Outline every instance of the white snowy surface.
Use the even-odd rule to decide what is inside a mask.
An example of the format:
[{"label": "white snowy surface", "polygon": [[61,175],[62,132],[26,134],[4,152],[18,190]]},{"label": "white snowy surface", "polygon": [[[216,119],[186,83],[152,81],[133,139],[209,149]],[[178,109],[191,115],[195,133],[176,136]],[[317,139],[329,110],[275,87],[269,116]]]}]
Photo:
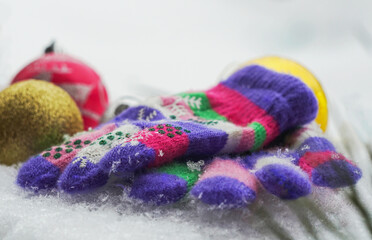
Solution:
[{"label": "white snowy surface", "polygon": [[[260,190],[258,200],[247,209],[229,210],[211,209],[202,204],[189,199],[175,205],[163,207],[156,207],[144,206],[139,203],[128,198],[126,189],[118,182],[112,183],[108,186],[94,193],[72,196],[54,191],[45,193],[35,194],[22,190],[13,183],[18,170],[14,167],[0,166],[1,179],[0,188],[0,239],[177,239],[352,239],[371,239],[364,218],[352,200],[352,190],[359,193],[363,204],[368,206],[372,199],[370,192],[371,184],[371,174],[367,172],[355,189],[346,189],[335,191],[322,188],[314,188],[312,194],[308,197],[293,201],[282,201]],[[356,154],[362,167],[372,168],[369,157],[362,148]],[[352,137],[352,131],[346,133]],[[359,146],[356,140],[354,148]],[[335,139],[337,144],[343,145]]]},{"label": "white snowy surface", "polygon": [[[231,211],[205,208],[202,204],[187,200],[174,206],[157,208],[143,206],[127,198],[125,189],[119,184],[114,184],[89,195],[70,196],[55,192],[36,195],[22,190],[14,184],[17,171],[16,167],[0,166],[0,239],[249,239],[370,239],[371,235],[367,226],[366,217],[371,218],[371,173],[371,160],[366,146],[371,146],[372,124],[371,90],[372,84],[372,2],[368,0],[350,1],[346,0],[314,1],[287,0],[283,1],[223,0],[185,1],[166,0],[86,1],[66,0],[62,1],[52,0],[0,0],[0,88],[5,87],[20,68],[40,55],[44,47],[54,38],[63,50],[87,62],[95,68],[104,79],[112,100],[126,94],[134,94],[142,97],[163,92],[173,93],[189,89],[202,89],[214,84],[230,65],[266,55],[278,55],[294,59],[305,65],[318,77],[334,104],[330,108],[332,118],[329,124],[329,135],[343,150],[363,168],[364,176],[355,189],[347,189],[334,192],[326,189],[316,188],[310,197],[294,201],[281,201],[261,191],[258,200],[248,209]],[[352,198],[356,193],[368,210],[367,217],[358,210]]]}]

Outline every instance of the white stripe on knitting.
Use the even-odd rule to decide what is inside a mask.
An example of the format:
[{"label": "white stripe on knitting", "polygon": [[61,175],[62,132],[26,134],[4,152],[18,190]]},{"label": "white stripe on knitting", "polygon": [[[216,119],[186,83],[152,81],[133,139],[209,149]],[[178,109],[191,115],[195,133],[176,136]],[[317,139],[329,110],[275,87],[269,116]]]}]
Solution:
[{"label": "white stripe on knitting", "polygon": [[143,120],[143,119],[145,108],[141,108],[138,113],[138,116],[137,120]]},{"label": "white stripe on knitting", "polygon": [[141,108],[138,113],[138,116],[137,120],[144,120],[149,121],[154,118],[157,114],[157,112],[155,110],[151,113],[145,118],[145,108]]},{"label": "white stripe on knitting", "polygon": [[184,105],[178,103],[185,101],[180,97],[176,97],[175,101],[171,104],[166,106],[171,109],[169,109],[173,114],[174,115],[178,117],[184,116],[189,114],[189,113]]},{"label": "white stripe on knitting", "polygon": [[[136,146],[141,142],[137,141],[131,141],[128,143],[132,146]],[[142,139],[142,137],[138,137],[137,139]]]},{"label": "white stripe on knitting", "polygon": [[[299,136],[295,137],[295,139],[291,139],[291,141],[293,141],[291,148],[294,149],[298,149],[302,143],[303,144],[308,138],[313,137],[325,137],[322,132],[322,131],[319,126],[314,120],[312,123],[306,125],[297,131],[302,131]],[[296,135],[296,133],[293,134]]]},{"label": "white stripe on knitting", "polygon": [[291,157],[281,157],[277,156],[273,155],[275,156],[269,156],[263,157],[258,159],[256,164],[254,168],[256,170],[258,170],[268,165],[275,164],[279,164],[289,166],[295,168],[297,167],[290,161],[292,161],[295,159]]},{"label": "white stripe on knitting", "polygon": [[[85,167],[88,161],[94,164],[98,163],[106,153],[116,146],[124,143],[128,139],[124,137],[128,133],[132,135],[142,129],[137,126],[128,123],[121,126],[113,131],[112,130],[112,135],[116,138],[112,140],[106,139],[108,135],[104,135],[94,141],[90,145],[83,149],[76,155],[76,159],[72,163],[75,164],[81,160],[80,167]],[[120,136],[115,134],[120,131],[124,134],[120,140],[119,138]],[[106,140],[107,144],[101,145],[98,143],[102,140]]]},{"label": "white stripe on knitting", "polygon": [[258,159],[253,171],[251,172],[255,172],[266,166],[273,164],[278,164],[290,167],[298,173],[302,175],[304,178],[308,178],[308,175],[299,167],[292,163],[292,161],[295,159],[291,157],[274,156],[270,156],[268,157],[263,157]]},{"label": "white stripe on knitting", "polygon": [[164,156],[164,154],[163,150],[159,150],[159,155],[157,156],[162,157]]},{"label": "white stripe on knitting", "polygon": [[165,107],[163,105],[163,100],[159,97],[153,97],[149,99],[141,105],[145,105],[149,107],[157,109],[159,111],[165,116],[169,118],[172,115],[176,116],[177,119],[184,119],[181,117],[188,116],[193,116],[191,112],[190,113],[191,110],[186,109],[186,106],[177,103],[184,102],[183,98],[178,96],[171,96],[176,98],[174,102],[170,104]]},{"label": "white stripe on knitting", "polygon": [[199,97],[198,98],[194,96],[190,97],[191,96],[187,95],[182,99],[187,103],[187,105],[193,108],[200,109],[200,108],[202,104],[202,99],[203,98]]},{"label": "white stripe on knitting", "polygon": [[150,115],[146,117],[146,121],[149,121],[154,118],[157,114],[158,113],[154,110],[151,114],[150,112]]},{"label": "white stripe on knitting", "polygon": [[[182,119],[191,115],[193,115],[191,109],[188,109],[187,106],[189,106],[187,102],[185,102],[183,98],[178,96],[173,96],[175,97],[175,101],[171,104],[166,106],[167,107],[161,106],[164,108],[165,108],[170,111],[172,115],[175,115],[178,119]],[[181,103],[182,101],[183,103],[183,104]]]},{"label": "white stripe on knitting", "polygon": [[240,127],[233,124],[229,122],[220,121],[218,120],[213,120],[214,124],[206,125],[209,127],[218,129],[223,131],[227,133],[228,134],[228,138],[226,143],[224,147],[218,152],[221,153],[231,153],[235,151],[239,145],[243,132],[243,127]]},{"label": "white stripe on knitting", "polygon": [[148,106],[148,107],[157,109],[159,111],[165,116],[170,117],[168,116],[174,115],[171,111],[167,109],[162,106],[163,101],[162,101],[161,97],[154,97],[147,99],[142,105]]},{"label": "white stripe on knitting", "polygon": [[171,108],[170,110],[173,114],[173,115],[177,116],[179,118],[183,116],[185,116],[189,115],[189,113],[184,105],[178,105],[179,100],[175,100],[178,102],[176,102],[171,105],[170,104]]}]

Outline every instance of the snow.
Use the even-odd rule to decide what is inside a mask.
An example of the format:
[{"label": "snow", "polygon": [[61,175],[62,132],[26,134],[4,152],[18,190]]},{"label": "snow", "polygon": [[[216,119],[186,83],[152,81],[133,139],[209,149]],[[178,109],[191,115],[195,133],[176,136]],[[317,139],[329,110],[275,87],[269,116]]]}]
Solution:
[{"label": "snow", "polygon": [[241,210],[228,210],[212,209],[188,199],[178,204],[165,207],[158,207],[144,206],[139,203],[128,198],[126,194],[127,190],[117,183],[93,193],[73,196],[56,192],[41,193],[36,195],[22,190],[13,183],[17,172],[16,168],[0,166],[0,172],[2,173],[0,205],[0,239],[127,239],[248,239],[270,239],[274,236],[286,236],[290,239],[312,239],[312,234],[323,236],[329,236],[325,239],[338,239],[342,236],[353,237],[368,237],[366,230],[363,226],[363,221],[344,196],[342,191],[336,192],[325,189],[316,188],[310,198],[305,198],[295,201],[282,201],[262,191],[258,200],[249,208]]},{"label": "snow", "polygon": [[[189,89],[203,89],[216,83],[229,69],[241,62],[266,55],[278,55],[297,60],[311,70],[319,79],[324,87],[331,102],[331,118],[328,133],[341,150],[358,163],[364,171],[364,176],[356,188],[334,191],[316,187],[310,197],[292,201],[281,201],[261,190],[255,204],[244,210],[229,210],[211,209],[188,198],[178,204],[165,207],[145,206],[127,197],[128,189],[119,182],[114,182],[105,188],[87,195],[68,195],[54,191],[35,194],[24,191],[14,184],[18,166],[0,166],[0,239],[215,239],[352,239],[371,239],[366,218],[371,218],[372,208],[367,204],[371,202],[371,160],[366,146],[372,147],[372,115],[370,90],[372,86],[372,14],[372,3],[368,0],[349,1],[345,0],[284,1],[214,0],[197,1],[149,0],[106,1],[44,0],[25,1],[19,0],[0,0],[0,89],[6,86],[10,80],[23,65],[40,55],[44,47],[54,38],[63,50],[87,62],[99,71],[104,79],[112,101],[128,94],[141,98],[166,92],[173,93]],[[367,217],[359,209],[354,196],[358,196],[360,203],[367,211]]]}]

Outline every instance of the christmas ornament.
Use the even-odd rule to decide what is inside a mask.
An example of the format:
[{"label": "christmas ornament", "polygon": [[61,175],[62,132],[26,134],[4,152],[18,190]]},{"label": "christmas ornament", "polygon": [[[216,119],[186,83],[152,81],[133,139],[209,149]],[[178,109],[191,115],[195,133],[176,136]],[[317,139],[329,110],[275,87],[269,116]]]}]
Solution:
[{"label": "christmas ornament", "polygon": [[65,133],[70,135],[83,130],[83,124],[80,112],[72,98],[62,89],[50,83],[44,81],[34,80],[30,80],[14,84],[0,92],[0,163],[9,165],[15,163],[26,160],[29,157],[53,145],[61,142]]},{"label": "christmas ornament", "polygon": [[19,72],[17,74],[12,81],[12,84],[29,79],[35,79],[48,81],[64,89],[74,99],[82,114],[85,130],[98,125],[101,117],[105,111],[108,104],[108,95],[99,75],[90,67],[84,63],[68,55],[54,52],[53,45],[51,46],[47,48],[44,55],[30,63]]}]

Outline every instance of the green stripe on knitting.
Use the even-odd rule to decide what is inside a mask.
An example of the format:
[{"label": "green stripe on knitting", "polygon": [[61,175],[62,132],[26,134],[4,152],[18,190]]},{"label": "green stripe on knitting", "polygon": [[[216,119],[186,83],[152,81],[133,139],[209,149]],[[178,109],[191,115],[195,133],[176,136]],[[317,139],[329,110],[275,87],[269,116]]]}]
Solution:
[{"label": "green stripe on knitting", "polygon": [[201,171],[195,170],[190,170],[187,165],[186,163],[169,163],[171,164],[167,164],[160,167],[156,170],[158,172],[165,173],[178,176],[179,177],[185,180],[187,183],[188,191],[192,187],[199,178]]},{"label": "green stripe on knitting", "polygon": [[255,136],[254,144],[252,148],[252,150],[256,150],[261,147],[266,139],[267,133],[266,135],[266,131],[263,125],[258,122],[253,122],[247,126],[251,128],[254,130]]},{"label": "green stripe on knitting", "polygon": [[188,105],[190,108],[194,113],[194,115],[207,120],[218,120],[227,121],[226,117],[220,115],[212,109],[208,98],[205,93],[201,92],[197,92],[195,93],[183,93],[179,94],[184,100]]}]

